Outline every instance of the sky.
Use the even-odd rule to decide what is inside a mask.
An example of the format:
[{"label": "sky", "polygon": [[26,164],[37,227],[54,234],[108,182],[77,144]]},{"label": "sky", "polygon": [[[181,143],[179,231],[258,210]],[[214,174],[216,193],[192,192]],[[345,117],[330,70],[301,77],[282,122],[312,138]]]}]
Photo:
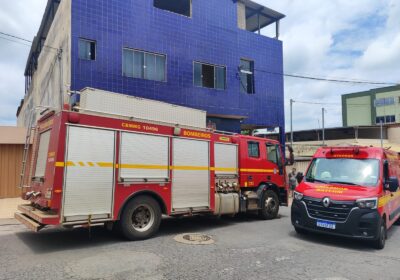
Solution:
[{"label": "sky", "polygon": [[[281,38],[284,49],[284,73],[314,76],[318,77],[400,83],[400,1],[396,0],[254,0],[286,15],[281,24]],[[318,128],[322,126],[321,121],[322,107],[326,108],[325,127],[337,127],[342,125],[341,102],[341,95],[381,87],[377,85],[360,85],[317,81],[285,77],[285,107],[287,130],[289,132],[289,99],[295,100],[293,108],[293,129],[297,130]],[[29,50],[29,46],[1,39],[5,37],[0,34],[0,125],[13,125],[17,122],[15,115],[18,105],[24,94],[24,69]],[[9,33],[32,40],[38,30],[47,0],[16,0],[3,2],[0,8],[0,32]],[[311,102],[324,104],[306,104],[301,102]],[[270,35],[269,30],[264,33]]]}]

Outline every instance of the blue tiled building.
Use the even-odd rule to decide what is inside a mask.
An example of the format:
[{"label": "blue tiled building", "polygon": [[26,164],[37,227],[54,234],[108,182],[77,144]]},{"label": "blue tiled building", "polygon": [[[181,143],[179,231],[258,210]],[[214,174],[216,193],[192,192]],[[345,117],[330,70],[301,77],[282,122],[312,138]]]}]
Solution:
[{"label": "blue tiled building", "polygon": [[[248,0],[74,0],[71,0],[70,50],[70,88],[75,91],[90,87],[206,110],[210,121],[220,130],[237,131],[254,128],[267,127],[280,127],[283,135],[284,131],[284,106],[283,71],[282,42],[277,39],[279,32],[279,22],[284,16],[279,13]],[[272,38],[260,34],[260,28],[276,25],[276,37]]]}]

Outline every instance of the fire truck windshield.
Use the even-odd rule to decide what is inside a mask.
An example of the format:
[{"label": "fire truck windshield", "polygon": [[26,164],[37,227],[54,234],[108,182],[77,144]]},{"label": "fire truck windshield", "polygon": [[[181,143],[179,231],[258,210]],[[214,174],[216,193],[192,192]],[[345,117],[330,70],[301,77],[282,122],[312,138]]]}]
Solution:
[{"label": "fire truck windshield", "polygon": [[312,162],[307,172],[306,177],[306,182],[313,182],[332,183],[339,184],[356,185],[369,187],[373,187],[377,185],[379,176],[379,160],[375,159],[360,159],[338,158],[329,159],[327,158],[315,158]]}]

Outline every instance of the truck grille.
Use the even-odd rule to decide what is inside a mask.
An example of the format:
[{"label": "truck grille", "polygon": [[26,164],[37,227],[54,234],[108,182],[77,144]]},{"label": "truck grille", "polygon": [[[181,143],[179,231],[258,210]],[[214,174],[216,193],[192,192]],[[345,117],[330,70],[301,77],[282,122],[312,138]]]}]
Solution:
[{"label": "truck grille", "polygon": [[337,201],[331,200],[329,207],[325,207],[323,204],[322,199],[317,199],[308,197],[304,197],[303,200],[305,202],[309,215],[313,218],[317,219],[321,219],[333,221],[342,222],[346,221],[352,208],[356,207],[355,201]]}]

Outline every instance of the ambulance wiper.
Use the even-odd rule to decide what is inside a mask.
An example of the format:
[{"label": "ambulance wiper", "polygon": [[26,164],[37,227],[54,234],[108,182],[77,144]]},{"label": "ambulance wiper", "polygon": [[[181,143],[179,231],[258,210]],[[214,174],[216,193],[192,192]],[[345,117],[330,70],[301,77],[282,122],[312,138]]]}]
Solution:
[{"label": "ambulance wiper", "polygon": [[306,181],[309,182],[318,182],[326,184],[330,183],[329,182],[322,180],[317,179],[309,177],[306,177]]},{"label": "ambulance wiper", "polygon": [[353,185],[357,185],[357,184],[350,182],[335,181],[331,181],[328,183],[338,184]]}]

